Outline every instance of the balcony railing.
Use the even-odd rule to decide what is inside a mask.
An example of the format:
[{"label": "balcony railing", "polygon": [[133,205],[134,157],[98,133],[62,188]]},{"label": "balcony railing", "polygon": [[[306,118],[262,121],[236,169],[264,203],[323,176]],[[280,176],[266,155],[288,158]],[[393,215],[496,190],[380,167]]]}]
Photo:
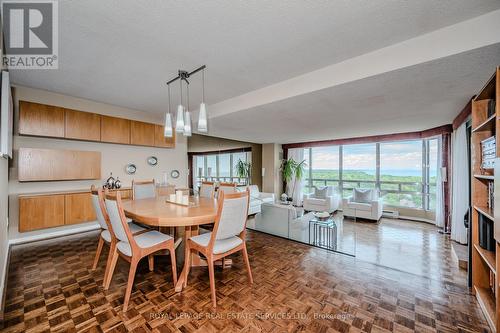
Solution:
[{"label": "balcony railing", "polygon": [[[411,182],[397,181],[387,181],[381,180],[378,182],[374,180],[344,180],[334,179],[312,178],[305,186],[307,192],[312,192],[312,186],[323,186],[334,185],[338,187],[343,197],[347,197],[352,193],[348,192],[355,188],[375,188],[379,189],[381,197],[385,197],[389,194],[395,194],[399,196],[404,195],[406,200],[410,199],[414,204],[413,208],[419,208],[430,209],[430,200],[436,195],[431,192],[431,188],[436,186],[436,183]],[[413,207],[409,204],[401,204],[393,201],[396,199],[389,197],[386,203],[396,206],[400,206]]]}]

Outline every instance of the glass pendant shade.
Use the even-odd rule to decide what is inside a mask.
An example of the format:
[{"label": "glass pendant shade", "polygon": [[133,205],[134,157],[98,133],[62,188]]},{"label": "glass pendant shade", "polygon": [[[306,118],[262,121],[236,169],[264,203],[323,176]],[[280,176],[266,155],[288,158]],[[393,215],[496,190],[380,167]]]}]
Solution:
[{"label": "glass pendant shade", "polygon": [[184,124],[184,136],[190,136],[192,135],[191,120],[191,115],[189,111],[187,111],[183,114],[185,115]]},{"label": "glass pendant shade", "polygon": [[170,112],[167,112],[165,117],[164,132],[164,136],[167,137],[173,137],[173,133],[172,120]]},{"label": "glass pendant shade", "polygon": [[202,102],[200,105],[198,123],[198,131],[203,133],[207,133],[208,131],[208,127],[207,114],[206,107],[205,103]]},{"label": "glass pendant shade", "polygon": [[182,133],[184,130],[184,107],[180,104],[179,104],[177,112],[176,123],[176,132],[178,132]]}]

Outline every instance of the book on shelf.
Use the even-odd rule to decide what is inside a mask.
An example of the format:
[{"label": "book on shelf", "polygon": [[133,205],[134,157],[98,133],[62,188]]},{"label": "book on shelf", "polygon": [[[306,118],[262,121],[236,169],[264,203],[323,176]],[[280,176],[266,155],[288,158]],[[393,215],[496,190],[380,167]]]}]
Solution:
[{"label": "book on shelf", "polygon": [[488,184],[488,192],[487,205],[492,211],[494,208],[494,183],[493,181],[489,181]]},{"label": "book on shelf", "polygon": [[493,136],[488,138],[481,141],[481,153],[482,157],[481,166],[482,169],[494,169],[496,154],[496,141],[495,136]]}]

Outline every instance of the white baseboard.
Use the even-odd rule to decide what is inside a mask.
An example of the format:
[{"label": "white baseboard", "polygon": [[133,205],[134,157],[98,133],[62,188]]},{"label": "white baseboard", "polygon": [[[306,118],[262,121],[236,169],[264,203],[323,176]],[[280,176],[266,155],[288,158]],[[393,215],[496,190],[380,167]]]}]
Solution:
[{"label": "white baseboard", "polygon": [[95,223],[87,224],[69,229],[65,230],[49,231],[42,234],[32,235],[27,236],[13,239],[9,240],[9,246],[39,241],[70,235],[80,233],[96,230],[100,229],[100,225],[96,222]]}]

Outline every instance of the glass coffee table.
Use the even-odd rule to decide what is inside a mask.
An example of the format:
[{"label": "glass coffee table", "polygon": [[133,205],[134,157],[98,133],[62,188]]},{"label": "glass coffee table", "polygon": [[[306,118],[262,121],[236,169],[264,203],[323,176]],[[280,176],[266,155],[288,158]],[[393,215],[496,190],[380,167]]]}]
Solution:
[{"label": "glass coffee table", "polygon": [[331,250],[336,251],[337,247],[337,226],[332,216],[324,219],[315,216],[309,220],[309,243],[315,246]]}]

